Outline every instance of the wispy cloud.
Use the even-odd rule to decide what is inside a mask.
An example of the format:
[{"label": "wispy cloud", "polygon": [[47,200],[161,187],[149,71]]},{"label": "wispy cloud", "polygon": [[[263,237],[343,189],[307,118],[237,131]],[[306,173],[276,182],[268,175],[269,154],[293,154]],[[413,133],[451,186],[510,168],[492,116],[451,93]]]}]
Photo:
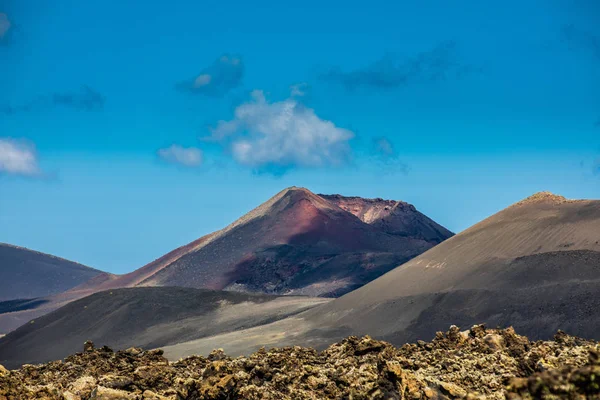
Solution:
[{"label": "wispy cloud", "polygon": [[321,119],[314,110],[305,106],[293,97],[277,102],[269,102],[262,91],[254,90],[250,101],[239,105],[235,110],[233,120],[221,121],[211,130],[211,136],[207,139],[219,142],[228,149],[237,163],[264,171],[283,171],[296,167],[319,167],[340,165],[346,162],[350,154],[349,142],[354,136],[353,132],[336,126],[333,122]]},{"label": "wispy cloud", "polygon": [[375,153],[384,157],[392,157],[396,155],[396,152],[393,145],[390,140],[384,137],[373,138],[373,147]]},{"label": "wispy cloud", "polygon": [[241,57],[225,54],[213,62],[213,64],[205,68],[195,77],[176,84],[177,89],[185,92],[215,97],[219,97],[224,95],[231,90],[241,85],[244,73],[244,66]]},{"label": "wispy cloud", "polygon": [[170,163],[182,165],[188,167],[196,167],[202,164],[203,160],[203,153],[201,149],[194,147],[188,147],[188,148],[175,144],[174,144],[166,148],[159,149],[157,153],[160,158]]},{"label": "wispy cloud", "polygon": [[37,176],[42,174],[38,164],[38,156],[34,145],[26,141],[7,138],[0,138],[0,174],[27,176]]},{"label": "wispy cloud", "polygon": [[52,97],[52,102],[55,104],[87,111],[92,111],[102,109],[105,103],[105,97],[88,86],[83,86],[80,92],[55,93]]},{"label": "wispy cloud", "polygon": [[301,82],[290,86],[290,93],[291,97],[302,97],[307,96],[310,90],[310,86],[309,84],[305,82]]},{"label": "wispy cloud", "polygon": [[10,20],[9,19],[7,14],[0,12],[0,43],[2,43],[6,41],[8,37],[8,35],[12,25]]},{"label": "wispy cloud", "polygon": [[56,106],[61,106],[78,110],[87,111],[95,111],[100,110],[104,107],[105,101],[105,97],[95,90],[88,86],[83,86],[79,91],[67,92],[59,92],[46,96],[40,96],[32,100],[27,103],[14,106],[12,105],[6,105],[0,106],[0,113],[7,115],[29,112],[41,111]]},{"label": "wispy cloud", "polygon": [[458,78],[480,70],[480,68],[463,64],[459,61],[456,52],[456,42],[449,41],[440,44],[431,50],[420,53],[413,57],[403,60],[399,60],[392,55],[388,55],[368,66],[354,71],[345,72],[338,68],[334,68],[321,76],[322,79],[342,83],[347,89],[352,90],[362,87],[376,89],[393,89],[417,82],[441,80],[453,77]]},{"label": "wispy cloud", "polygon": [[572,49],[588,51],[600,62],[600,37],[589,31],[579,29],[579,28],[572,24],[563,27],[562,32],[563,37],[570,47]]},{"label": "wispy cloud", "polygon": [[410,169],[409,166],[402,161],[393,143],[387,137],[377,137],[372,140],[372,149],[373,161],[375,165],[385,172],[397,172],[408,173]]}]

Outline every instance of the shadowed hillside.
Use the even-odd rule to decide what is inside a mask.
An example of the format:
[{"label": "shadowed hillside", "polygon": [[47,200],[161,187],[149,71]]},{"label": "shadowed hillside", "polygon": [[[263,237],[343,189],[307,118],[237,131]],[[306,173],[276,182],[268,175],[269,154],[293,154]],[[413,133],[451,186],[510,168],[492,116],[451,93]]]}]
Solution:
[{"label": "shadowed hillside", "polygon": [[120,349],[135,346],[156,347],[247,328],[275,321],[323,303],[328,300],[291,296],[281,297],[187,288],[162,287],[158,288],[130,288],[101,292],[73,302],[47,315],[31,321],[15,331],[0,339],[0,364],[11,367],[25,363],[44,362],[62,358],[78,350],[86,340]]}]

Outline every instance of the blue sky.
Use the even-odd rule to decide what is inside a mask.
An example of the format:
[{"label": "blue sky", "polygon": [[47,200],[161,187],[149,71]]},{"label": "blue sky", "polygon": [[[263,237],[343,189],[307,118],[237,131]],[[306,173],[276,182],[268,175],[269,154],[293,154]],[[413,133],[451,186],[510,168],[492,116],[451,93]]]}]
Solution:
[{"label": "blue sky", "polygon": [[479,1],[326,1],[281,2],[277,1],[152,1],[0,0],[0,240],[65,257],[111,272],[128,272],[191,240],[222,227],[287,186],[304,186],[315,192],[403,199],[450,229],[457,232],[535,191],[548,190],[574,198],[600,198],[600,3],[594,0],[555,1],[506,1],[495,5]]}]

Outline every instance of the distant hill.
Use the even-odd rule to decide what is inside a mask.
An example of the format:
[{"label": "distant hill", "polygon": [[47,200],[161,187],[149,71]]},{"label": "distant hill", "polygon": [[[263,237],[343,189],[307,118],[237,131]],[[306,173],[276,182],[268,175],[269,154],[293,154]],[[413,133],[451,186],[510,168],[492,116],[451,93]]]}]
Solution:
[{"label": "distant hill", "polygon": [[0,302],[9,300],[38,298],[60,293],[75,287],[103,272],[68,260],[24,248],[2,243],[0,243]]},{"label": "distant hill", "polygon": [[59,359],[81,350],[85,340],[93,340],[97,346],[107,345],[116,349],[123,349],[134,346],[149,348],[166,345],[232,331],[237,331],[274,321],[292,315],[328,301],[327,299],[289,296],[281,297],[187,288],[162,287],[158,288],[128,288],[101,292],[73,302],[49,314],[34,320],[0,339],[0,364],[10,368],[19,366],[24,363],[36,363]]},{"label": "distant hill", "polygon": [[203,352],[216,343],[222,343],[231,354],[246,353],[260,346],[253,336],[278,337],[267,344],[274,346],[309,343],[320,348],[344,336],[366,334],[398,344],[420,339],[427,340],[453,323],[466,328],[478,323],[486,323],[489,327],[510,326],[534,339],[548,339],[559,329],[581,337],[600,339],[600,201],[586,200],[569,200],[543,191],[517,203],[475,225],[358,289],[328,303],[293,317],[245,333],[246,339],[235,332],[167,347],[169,356]]}]

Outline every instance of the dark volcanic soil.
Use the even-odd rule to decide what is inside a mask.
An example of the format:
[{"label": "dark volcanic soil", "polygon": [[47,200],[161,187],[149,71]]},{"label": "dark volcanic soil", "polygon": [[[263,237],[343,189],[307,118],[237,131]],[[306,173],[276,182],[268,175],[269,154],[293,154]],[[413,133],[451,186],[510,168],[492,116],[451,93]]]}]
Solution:
[{"label": "dark volcanic soil", "polygon": [[0,363],[12,368],[26,363],[45,362],[63,358],[79,349],[84,341],[91,340],[120,350],[134,345],[153,348],[265,324],[303,311],[328,300],[303,297],[259,295],[188,288],[164,287],[118,289],[97,293],[69,304],[47,315],[33,320],[0,339]]},{"label": "dark volcanic soil", "polygon": [[311,348],[293,347],[259,351],[247,357],[230,358],[217,349],[207,357],[196,356],[170,363],[164,358],[160,350],[144,351],[135,347],[114,353],[110,348],[95,349],[89,344],[84,347],[84,352],[69,357],[64,361],[34,366],[29,364],[18,370],[8,371],[0,367],[0,400],[52,399],[83,400],[91,399],[182,400],[217,399],[448,399],[468,398],[511,399],[600,398],[600,389],[597,378],[600,374],[600,355],[597,343],[557,333],[553,341],[530,342],[527,338],[516,334],[512,328],[501,330],[487,330],[479,324],[464,332],[454,326],[446,333],[439,332],[431,343],[420,342],[396,348],[389,344],[366,337],[350,337],[320,353]]},{"label": "dark volcanic soil", "polygon": [[450,324],[470,325],[480,323],[503,327],[510,326],[533,339],[548,339],[559,328],[579,336],[600,340],[600,200],[570,200],[546,193],[538,193],[484,220],[375,280],[331,302],[307,312],[303,317],[310,327],[345,329],[345,336],[366,334],[398,345],[413,340],[427,338]]}]

